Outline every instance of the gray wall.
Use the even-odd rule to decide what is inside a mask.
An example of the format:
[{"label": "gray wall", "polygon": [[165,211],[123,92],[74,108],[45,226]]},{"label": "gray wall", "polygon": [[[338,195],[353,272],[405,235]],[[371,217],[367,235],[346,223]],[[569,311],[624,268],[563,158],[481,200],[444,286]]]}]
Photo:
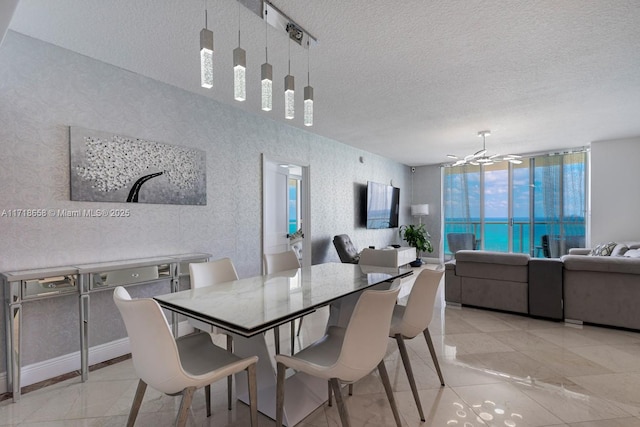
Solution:
[{"label": "gray wall", "polygon": [[[431,254],[427,254],[422,258],[431,258],[440,259],[443,250],[442,229],[441,217],[442,215],[442,197],[441,174],[441,169],[440,165],[431,165],[425,166],[417,167],[412,177],[413,183],[413,199],[412,204],[418,204],[429,203],[429,215],[422,218],[422,222],[426,224],[426,228],[431,236],[431,240],[434,250]],[[417,223],[418,219],[414,217],[413,222]]]},{"label": "gray wall", "polygon": [[626,139],[592,142],[591,147],[591,242],[592,246],[605,242],[618,241],[640,240],[640,223],[637,216],[640,211],[640,188],[638,184],[640,155],[640,137]]},{"label": "gray wall", "polygon": [[[37,208],[54,209],[127,208],[131,210],[131,218],[0,218],[0,271],[85,263],[191,252],[209,252],[216,258],[228,256],[233,260],[241,277],[259,274],[261,270],[261,154],[298,160],[310,165],[313,263],[339,261],[331,242],[333,235],[347,232],[360,247],[371,245],[381,246],[397,242],[397,230],[366,230],[360,226],[361,190],[368,180],[393,184],[401,188],[401,224],[407,221],[411,190],[410,170],[407,166],[271,120],[268,115],[252,115],[223,104],[9,31],[0,49],[0,184],[1,209]],[[207,156],[207,206],[191,206],[71,202],[69,188],[69,126],[77,126],[206,150]],[[71,296],[25,306],[24,355],[23,366],[78,350],[77,323],[77,303]],[[124,336],[124,328],[106,292],[91,302],[106,305],[98,310],[102,331],[92,330],[91,344],[96,345]],[[141,295],[154,291],[141,289],[134,292]],[[4,338],[0,359],[4,368]],[[42,324],[60,326],[49,327],[43,335]]]}]

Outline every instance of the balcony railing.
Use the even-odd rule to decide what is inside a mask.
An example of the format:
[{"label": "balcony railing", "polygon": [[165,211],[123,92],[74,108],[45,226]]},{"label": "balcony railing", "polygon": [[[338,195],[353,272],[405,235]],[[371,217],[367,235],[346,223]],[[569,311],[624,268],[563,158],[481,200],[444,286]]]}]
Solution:
[{"label": "balcony railing", "polygon": [[[585,225],[584,220],[556,221],[546,221],[542,220],[534,222],[534,229],[533,242],[530,238],[531,221],[514,219],[512,223],[513,227],[513,241],[512,252],[521,253],[528,253],[532,256],[539,257],[544,257],[544,252],[542,246],[542,235],[549,235],[549,250],[552,257],[558,257],[569,252],[569,248],[585,246]],[[492,220],[484,220],[484,235],[481,234],[481,222],[477,220],[466,221],[462,220],[445,220],[445,237],[448,233],[465,232],[471,232],[475,234],[477,239],[482,239],[480,249],[505,252],[509,252],[509,220],[505,219]],[[451,256],[446,237],[445,239],[445,254]]]}]

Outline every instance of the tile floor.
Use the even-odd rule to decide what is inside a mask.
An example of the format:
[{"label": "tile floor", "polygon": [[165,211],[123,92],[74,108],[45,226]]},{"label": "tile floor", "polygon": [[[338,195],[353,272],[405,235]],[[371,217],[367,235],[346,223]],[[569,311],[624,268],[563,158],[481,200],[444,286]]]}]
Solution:
[{"label": "tile floor", "polygon": [[[404,426],[470,427],[479,426],[521,427],[536,426],[573,427],[640,427],[640,333],[588,326],[578,326],[471,308],[444,307],[441,294],[430,329],[447,386],[440,386],[425,343],[420,337],[407,342],[427,421],[420,422],[395,343],[389,340],[386,362]],[[93,371],[85,384],[74,378],[24,394],[18,403],[0,402],[0,426],[75,427],[124,426],[137,382],[131,359]],[[355,384],[354,396],[345,397],[353,426],[395,426],[381,383],[375,373]],[[226,410],[226,381],[221,381],[212,387],[213,416],[206,419],[203,390],[197,391],[189,421],[189,426],[249,426],[248,407],[237,402],[231,411]],[[179,402],[178,398],[166,396],[148,389],[136,426],[172,426]],[[309,427],[340,426],[336,405],[330,407],[324,405],[298,425]],[[326,310],[305,317],[299,344],[304,345],[321,335],[327,316]],[[288,351],[287,327],[281,333],[283,351]],[[260,426],[274,426],[274,421],[260,415]]]}]

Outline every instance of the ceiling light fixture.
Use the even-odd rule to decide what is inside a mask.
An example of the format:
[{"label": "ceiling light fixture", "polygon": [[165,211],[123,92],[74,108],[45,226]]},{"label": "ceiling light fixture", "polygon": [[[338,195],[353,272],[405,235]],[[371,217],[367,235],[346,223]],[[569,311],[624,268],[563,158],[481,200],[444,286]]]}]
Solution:
[{"label": "ceiling light fixture", "polygon": [[486,137],[491,135],[491,131],[489,130],[478,131],[478,137],[483,137],[483,148],[475,153],[468,155],[463,158],[460,158],[455,155],[449,154],[446,156],[457,161],[451,166],[457,166],[467,164],[476,165],[474,166],[482,165],[486,166],[503,161],[507,161],[514,164],[522,164],[521,156],[511,154],[503,156],[499,154],[487,155],[486,142]]},{"label": "ceiling light fixture", "polygon": [[295,95],[295,91],[294,87],[295,85],[294,78],[291,74],[290,62],[291,64],[290,53],[291,42],[289,38],[289,51],[288,70],[288,74],[285,78],[284,82],[285,96],[285,119],[293,119],[295,115],[295,107],[294,103]]},{"label": "ceiling light fixture", "polygon": [[310,51],[309,46],[307,47],[308,71],[307,75],[308,79],[308,85],[304,89],[304,126],[313,126],[313,103],[314,101],[313,88],[310,84],[310,59],[309,61]]},{"label": "ceiling light fixture", "polygon": [[[272,66],[268,62],[268,23],[265,16],[265,63],[262,64],[261,69],[261,83],[262,87],[261,96],[262,105],[261,107],[263,111],[271,111],[272,109],[273,76]],[[268,14],[268,10],[265,10],[264,14]]]},{"label": "ceiling light fixture", "polygon": [[246,98],[246,51],[240,47],[240,19],[241,15],[240,10],[240,4],[238,1],[238,47],[233,52],[234,74],[234,99],[238,101],[244,101]]},{"label": "ceiling light fixture", "polygon": [[200,51],[201,73],[201,86],[205,88],[211,88],[213,85],[213,31],[208,30],[207,13],[207,5],[205,0],[205,28],[202,29],[200,33]]}]

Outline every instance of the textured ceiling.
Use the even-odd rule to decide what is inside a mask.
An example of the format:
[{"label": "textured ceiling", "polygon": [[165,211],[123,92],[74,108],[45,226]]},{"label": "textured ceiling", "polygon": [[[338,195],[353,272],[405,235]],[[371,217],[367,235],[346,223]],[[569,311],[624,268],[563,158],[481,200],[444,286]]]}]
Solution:
[{"label": "textured ceiling", "polygon": [[[288,38],[269,27],[269,60],[274,70],[274,110],[268,113],[260,111],[260,64],[264,62],[265,26],[259,17],[234,0],[208,0],[209,27],[215,33],[214,89],[208,90],[199,87],[199,31],[204,25],[204,0],[20,0],[10,29],[242,109],[414,166],[447,162],[447,153],[463,156],[481,148],[478,130],[493,130],[486,147],[492,152],[520,154],[585,146],[592,141],[640,136],[640,0],[413,0],[393,1],[371,0],[272,0],[279,8],[316,37],[320,43],[309,51],[311,82],[315,92],[315,115],[313,128],[302,127],[302,88],[306,85],[307,50],[291,44],[291,69],[296,78],[296,119],[284,120],[283,81],[287,72]],[[232,99],[232,51],[237,45],[239,17],[242,34],[242,45],[247,51],[248,80],[247,101],[240,103]]]}]

